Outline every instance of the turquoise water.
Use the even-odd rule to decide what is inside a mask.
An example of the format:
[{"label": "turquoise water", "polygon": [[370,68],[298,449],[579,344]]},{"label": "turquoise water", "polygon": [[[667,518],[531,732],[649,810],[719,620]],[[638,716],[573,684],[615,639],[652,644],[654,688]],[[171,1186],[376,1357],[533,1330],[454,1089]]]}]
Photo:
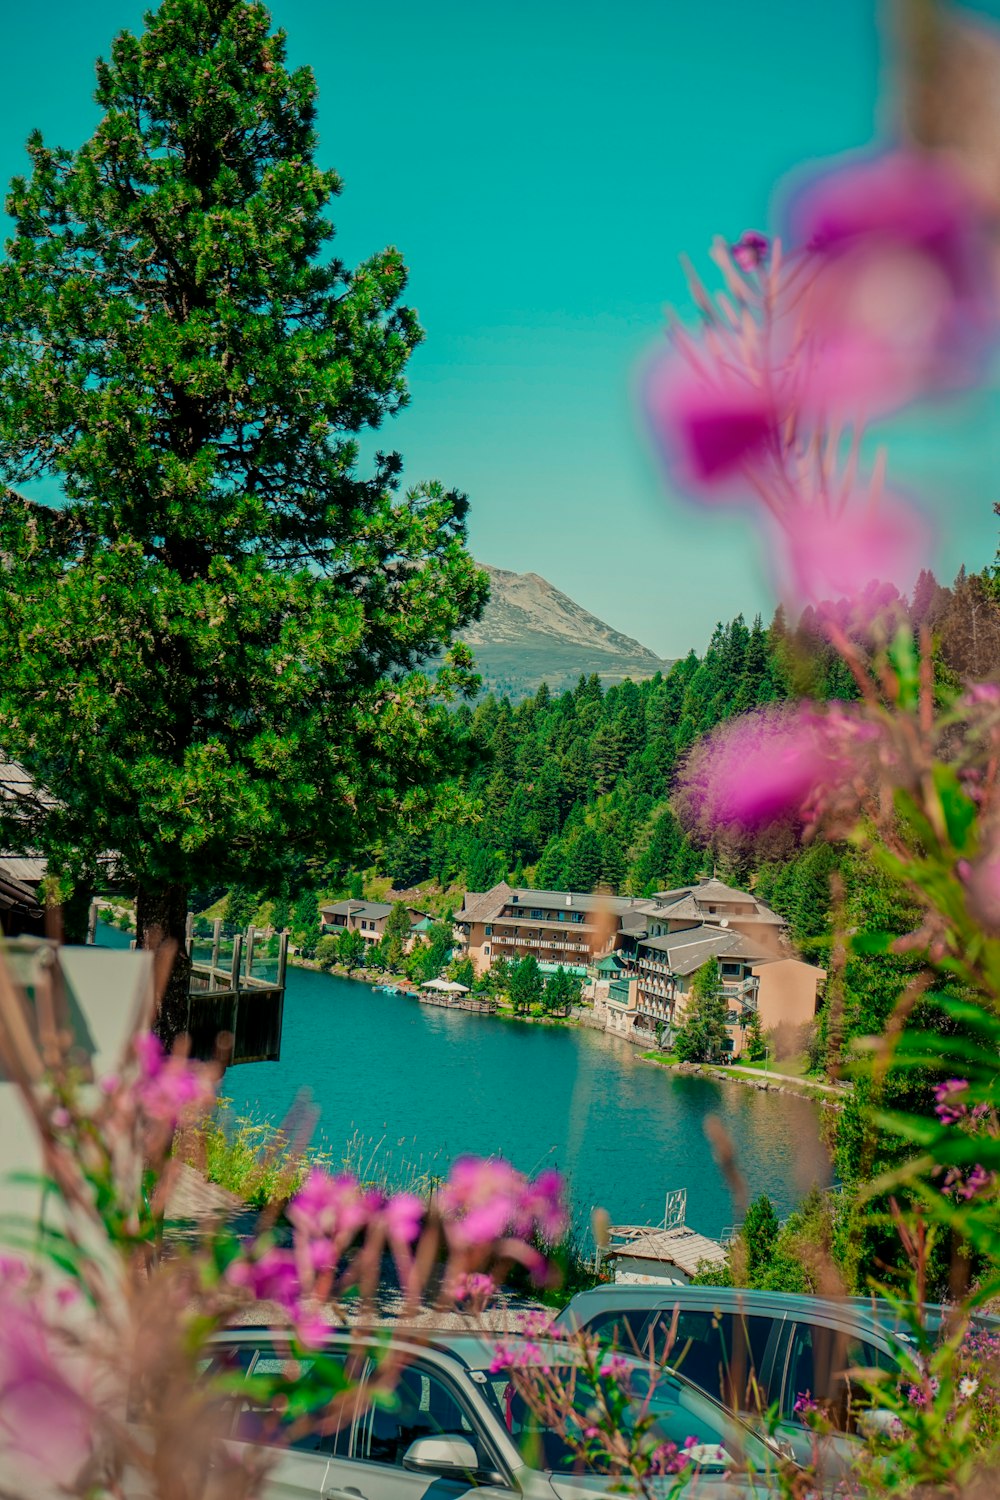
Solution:
[{"label": "turquoise water", "polygon": [[816,1180],[827,1181],[828,1167],[818,1142],[819,1110],[812,1102],[699,1078],[680,1077],[639,1061],[636,1049],[619,1039],[589,1029],[546,1028],[421,1005],[412,998],[375,993],[370,986],[305,969],[288,968],[281,1062],[238,1066],[229,1071],[222,1086],[237,1112],[280,1121],[305,1089],[320,1111],[316,1136],[339,1155],[352,1135],[365,1139],[377,1162],[405,1170],[410,1163],[441,1174],[454,1157],[465,1152],[502,1154],[526,1172],[554,1164],[567,1174],[577,1225],[585,1228],[592,1206],[604,1206],[615,1222],[659,1221],[667,1189],[688,1190],[687,1222],[698,1231],[715,1236],[738,1215],[704,1133],[704,1117],[715,1113],[728,1131],[751,1196],[766,1190],[783,1216]]}]

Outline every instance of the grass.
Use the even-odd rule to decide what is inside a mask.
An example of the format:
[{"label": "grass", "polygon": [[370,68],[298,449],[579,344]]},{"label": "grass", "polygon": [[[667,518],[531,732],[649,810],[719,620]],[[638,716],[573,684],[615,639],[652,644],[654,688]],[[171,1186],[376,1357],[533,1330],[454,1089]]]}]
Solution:
[{"label": "grass", "polygon": [[642,1054],[643,1059],[667,1065],[676,1065],[680,1060],[678,1056],[675,1052],[667,1053],[653,1050]]},{"label": "grass", "polygon": [[247,1116],[232,1117],[229,1112],[230,1101],[222,1099],[212,1117],[189,1137],[185,1159],[209,1179],[255,1209],[282,1204],[294,1194],[312,1165],[333,1172],[350,1172],[366,1187],[386,1194],[406,1191],[426,1196],[448,1171],[444,1159],[416,1154],[416,1143],[402,1138],[394,1142],[356,1132],[336,1151],[326,1143],[297,1145],[293,1124],[279,1126]]},{"label": "grass", "polygon": [[741,1059],[739,1066],[756,1070],[776,1072],[794,1078],[806,1078],[809,1066],[807,1054],[803,1053],[790,1055],[784,1058],[776,1058],[772,1052],[768,1057],[752,1061]]}]

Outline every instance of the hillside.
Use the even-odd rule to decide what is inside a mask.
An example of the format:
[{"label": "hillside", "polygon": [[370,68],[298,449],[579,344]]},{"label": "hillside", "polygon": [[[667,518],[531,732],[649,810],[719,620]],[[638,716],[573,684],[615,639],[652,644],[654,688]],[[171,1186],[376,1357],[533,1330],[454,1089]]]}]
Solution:
[{"label": "hillside", "polygon": [[535,573],[520,574],[483,564],[491,582],[491,599],[482,619],[464,632],[464,639],[473,647],[485,689],[519,699],[534,693],[543,680],[557,693],[575,685],[581,675],[596,673],[605,688],[629,678],[638,681],[647,680],[670,665],[636,640],[613,629]]}]

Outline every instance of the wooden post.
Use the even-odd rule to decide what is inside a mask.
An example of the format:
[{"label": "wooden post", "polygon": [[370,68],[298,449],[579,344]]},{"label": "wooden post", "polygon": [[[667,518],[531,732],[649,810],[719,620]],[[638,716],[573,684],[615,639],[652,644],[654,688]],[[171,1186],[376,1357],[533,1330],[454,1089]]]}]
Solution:
[{"label": "wooden post", "polygon": [[279,990],[284,991],[285,983],[289,934],[287,930],[281,933],[279,941],[279,952],[276,985]]},{"label": "wooden post", "polygon": [[217,977],[216,973],[219,963],[219,955],[222,923],[221,918],[216,918],[213,923],[213,936],[212,943],[210,989],[214,991],[217,987]]},{"label": "wooden post", "polygon": [[97,899],[93,899],[90,904],[88,915],[87,935],[86,940],[87,944],[94,945],[96,941],[96,928],[98,917]]},{"label": "wooden post", "polygon": [[194,912],[188,911],[185,924],[185,948],[190,958],[192,946],[194,921]]},{"label": "wooden post", "polygon": [[231,987],[234,992],[239,991],[240,987],[243,934],[241,932],[234,935],[231,971]]},{"label": "wooden post", "polygon": [[248,988],[250,983],[251,978],[255,938],[255,929],[253,924],[249,924],[246,931],[246,951],[244,973]]}]

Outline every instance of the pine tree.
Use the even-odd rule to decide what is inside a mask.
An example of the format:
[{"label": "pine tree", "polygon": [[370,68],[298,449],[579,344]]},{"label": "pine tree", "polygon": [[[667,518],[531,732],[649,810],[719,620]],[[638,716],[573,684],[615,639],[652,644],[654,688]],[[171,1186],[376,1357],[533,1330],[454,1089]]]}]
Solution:
[{"label": "pine tree", "polygon": [[717,959],[711,958],[695,972],[689,993],[683,1024],[676,1037],[675,1050],[682,1061],[717,1062],[725,1055],[728,1036],[726,1028],[728,1010],[727,1003],[720,990]]},{"label": "pine tree", "polygon": [[[341,182],[314,163],[316,86],[309,69],[288,70],[283,33],[270,34],[267,10],[246,0],[165,0],[138,37],[123,31],[97,69],[98,129],[76,153],[30,138],[31,177],[14,181],[7,205],[15,225],[0,277],[0,477],[13,485],[40,474],[59,475],[66,504],[40,505],[6,492],[0,510],[0,746],[54,796],[26,832],[66,891],[93,871],[98,853],[113,849],[135,887],[140,945],[180,944],[158,1025],[169,1041],[186,1017],[187,965],[183,952],[187,891],[210,870],[223,882],[274,877],[290,850],[342,855],[389,823],[421,820],[435,804],[440,779],[464,757],[447,706],[415,665],[441,652],[483,603],[487,583],[464,550],[466,500],[432,483],[398,496],[399,455],[377,454],[370,473],[360,474],[358,436],[405,403],[404,367],[421,334],[414,314],[400,303],[407,273],[397,250],[379,252],[353,271],[329,256],[327,207]],[[468,655],[463,651],[437,675],[439,694],[471,689]]]}]

